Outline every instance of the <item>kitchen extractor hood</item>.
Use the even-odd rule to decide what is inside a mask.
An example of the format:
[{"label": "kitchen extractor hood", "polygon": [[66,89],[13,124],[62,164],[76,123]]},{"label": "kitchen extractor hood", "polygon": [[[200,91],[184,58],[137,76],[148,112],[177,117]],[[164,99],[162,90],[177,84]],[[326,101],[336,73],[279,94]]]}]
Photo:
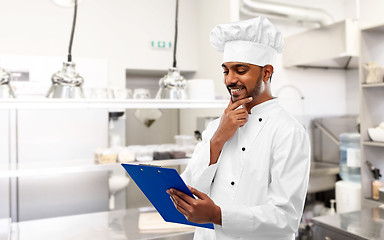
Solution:
[{"label": "kitchen extractor hood", "polygon": [[268,1],[254,0],[241,0],[240,13],[252,17],[256,17],[262,15],[267,17],[271,19],[282,19],[285,21],[295,21],[317,24],[322,26],[334,23],[332,15],[322,9],[316,8],[299,6],[286,3],[280,3]]},{"label": "kitchen extractor hood", "polygon": [[295,67],[318,68],[349,69],[358,68],[359,44],[359,31],[358,20],[354,19],[345,19],[345,20],[332,24],[318,28],[309,30],[292,36],[286,37],[284,40],[283,63],[284,67]]}]

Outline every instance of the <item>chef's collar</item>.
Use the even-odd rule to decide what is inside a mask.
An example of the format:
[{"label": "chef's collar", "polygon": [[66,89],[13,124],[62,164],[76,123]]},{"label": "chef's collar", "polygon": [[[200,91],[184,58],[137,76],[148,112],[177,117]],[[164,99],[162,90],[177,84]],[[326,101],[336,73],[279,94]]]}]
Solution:
[{"label": "chef's collar", "polygon": [[275,106],[276,106],[277,102],[277,98],[272,98],[274,99],[268,100],[266,101],[254,106],[254,107],[251,108],[251,114],[260,114],[270,110],[271,109]]}]

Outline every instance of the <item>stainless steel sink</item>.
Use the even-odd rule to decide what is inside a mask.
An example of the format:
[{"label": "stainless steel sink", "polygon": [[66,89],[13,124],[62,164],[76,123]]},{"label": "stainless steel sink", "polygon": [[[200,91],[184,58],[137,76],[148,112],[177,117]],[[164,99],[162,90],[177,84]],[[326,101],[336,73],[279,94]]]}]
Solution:
[{"label": "stainless steel sink", "polygon": [[329,190],[333,189],[335,187],[335,183],[337,179],[337,175],[339,172],[339,165],[335,164],[326,163],[320,162],[311,162],[310,176],[308,189],[308,193],[312,193]]}]

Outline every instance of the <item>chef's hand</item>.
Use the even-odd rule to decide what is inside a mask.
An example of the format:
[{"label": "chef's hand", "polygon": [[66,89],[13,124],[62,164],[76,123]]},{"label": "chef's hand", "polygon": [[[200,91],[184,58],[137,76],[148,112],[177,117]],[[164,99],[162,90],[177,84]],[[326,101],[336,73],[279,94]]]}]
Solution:
[{"label": "chef's hand", "polygon": [[187,220],[196,223],[208,223],[221,224],[221,211],[220,207],[215,204],[206,194],[199,191],[193,188],[188,186],[191,191],[198,199],[195,199],[186,194],[182,192],[172,188],[167,190],[167,193],[170,194],[172,200],[177,210],[185,216]]},{"label": "chef's hand", "polygon": [[221,120],[218,128],[213,136],[210,141],[211,150],[210,151],[210,165],[216,163],[221,152],[222,148],[227,141],[234,135],[238,128],[244,126],[248,119],[248,113],[245,107],[239,108],[240,106],[252,101],[252,97],[247,97],[249,98],[242,99],[235,102],[234,103],[231,101],[225,110],[223,115],[221,116]]}]

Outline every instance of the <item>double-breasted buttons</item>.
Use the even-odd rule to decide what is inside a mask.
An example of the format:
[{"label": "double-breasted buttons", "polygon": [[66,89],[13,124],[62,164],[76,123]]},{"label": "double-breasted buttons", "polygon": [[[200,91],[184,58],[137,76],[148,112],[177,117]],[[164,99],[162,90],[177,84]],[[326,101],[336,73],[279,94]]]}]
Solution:
[{"label": "double-breasted buttons", "polygon": [[235,183],[233,180],[231,183],[232,187]]},{"label": "double-breasted buttons", "polygon": [[259,118],[259,122],[262,122],[262,118]]},{"label": "double-breasted buttons", "polygon": [[245,151],[245,147],[242,147],[242,151]]}]

